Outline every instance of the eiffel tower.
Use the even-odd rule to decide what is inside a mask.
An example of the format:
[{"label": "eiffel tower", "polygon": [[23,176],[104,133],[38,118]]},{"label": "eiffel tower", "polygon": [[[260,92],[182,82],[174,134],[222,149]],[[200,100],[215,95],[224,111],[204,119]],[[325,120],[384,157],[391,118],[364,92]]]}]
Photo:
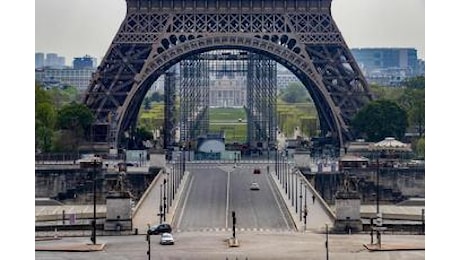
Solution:
[{"label": "eiffel tower", "polygon": [[151,85],[174,64],[192,55],[213,50],[236,49],[262,54],[286,67],[299,78],[310,93],[318,112],[321,130],[336,140],[339,146],[343,146],[346,141],[354,138],[349,126],[352,119],[359,109],[373,99],[370,89],[331,15],[331,0],[126,0],[127,8],[126,16],[96,72],[84,97],[84,103],[96,114],[96,121],[93,126],[93,143],[100,143],[116,148],[120,138],[136,120],[143,99]]}]

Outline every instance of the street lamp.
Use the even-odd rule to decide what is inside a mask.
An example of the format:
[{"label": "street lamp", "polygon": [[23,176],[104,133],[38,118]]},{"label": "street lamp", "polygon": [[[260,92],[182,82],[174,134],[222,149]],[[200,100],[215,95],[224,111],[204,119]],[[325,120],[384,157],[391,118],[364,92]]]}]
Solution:
[{"label": "street lamp", "polygon": [[184,147],[180,148],[182,149],[181,154],[181,162],[182,166],[181,169],[182,167],[181,172],[181,178],[180,178],[182,181],[182,178],[185,172],[185,160]]},{"label": "street lamp", "polygon": [[93,214],[92,229],[91,240],[95,246],[96,243],[96,177],[97,171],[102,165],[102,160],[101,162],[100,158],[94,158],[93,161]]},{"label": "street lamp", "polygon": [[160,183],[160,191],[159,208],[159,212],[158,216],[161,218],[159,218],[160,222],[158,223],[162,224],[163,217],[164,211],[161,200],[162,200],[161,198],[163,194],[163,188],[164,190],[163,184]]},{"label": "street lamp", "polygon": [[168,193],[169,199],[169,203],[168,207],[171,207],[172,205],[174,190],[174,177],[171,171],[167,172],[169,184],[168,191],[170,192]]},{"label": "street lamp", "polygon": [[302,199],[303,197],[302,192],[303,182],[304,181],[300,180],[300,189],[299,193],[300,203],[299,210],[300,208],[299,214],[300,212],[299,217],[299,221],[303,220],[302,219],[302,210],[303,212],[302,205]]},{"label": "street lamp", "polygon": [[143,166],[142,165],[142,153],[139,153],[139,167]]},{"label": "street lamp", "polygon": [[298,179],[297,181],[298,177],[296,173],[295,178],[295,198],[294,196],[295,200],[295,208],[297,214],[298,211],[298,201],[297,197],[298,191]]},{"label": "street lamp", "polygon": [[166,186],[167,181],[165,178],[163,181],[163,212],[164,210],[163,215],[163,221],[166,222],[166,214],[168,210],[167,204],[166,201],[166,194],[167,184]]},{"label": "street lamp", "polygon": [[377,216],[378,216],[380,212],[379,207],[379,189],[380,191],[379,184],[379,174],[380,176],[379,158],[377,158],[377,162],[376,179],[376,208]]},{"label": "street lamp", "polygon": [[267,163],[269,163],[270,159],[270,137],[267,137]]},{"label": "street lamp", "polygon": [[283,163],[282,168],[284,175],[284,179],[285,193],[289,192],[288,191],[288,180],[287,165],[286,160],[287,160],[286,156],[283,156]]},{"label": "street lamp", "polygon": [[275,173],[279,181],[279,177],[278,164],[278,147],[276,147],[275,150],[276,151],[275,156]]}]

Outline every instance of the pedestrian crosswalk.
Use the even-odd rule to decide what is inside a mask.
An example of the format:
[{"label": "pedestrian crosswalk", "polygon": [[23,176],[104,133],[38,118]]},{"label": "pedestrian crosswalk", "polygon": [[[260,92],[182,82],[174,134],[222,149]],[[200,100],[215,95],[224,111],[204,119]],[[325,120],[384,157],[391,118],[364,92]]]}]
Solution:
[{"label": "pedestrian crosswalk", "polygon": [[[213,164],[206,164],[202,165],[187,165],[187,169],[209,169],[225,167],[229,167],[228,165],[222,166],[223,165]],[[252,165],[240,164],[242,165],[238,165],[236,166],[240,169],[253,169],[258,166]],[[232,166],[234,165],[229,165]]]},{"label": "pedestrian crosswalk", "polygon": [[[273,228],[272,228],[236,228],[235,231],[238,232],[243,232],[272,233],[291,233],[298,232],[292,229],[280,228],[279,229]],[[174,229],[173,231],[178,233],[183,232],[233,232],[232,228],[207,227],[202,227],[204,228],[184,228]]]}]

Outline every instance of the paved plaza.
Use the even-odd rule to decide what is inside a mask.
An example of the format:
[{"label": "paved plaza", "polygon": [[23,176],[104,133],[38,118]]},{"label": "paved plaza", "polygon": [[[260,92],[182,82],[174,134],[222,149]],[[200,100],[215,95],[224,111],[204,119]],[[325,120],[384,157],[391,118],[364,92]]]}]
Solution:
[{"label": "paved plaza", "polygon": [[[151,236],[152,259],[198,259],[202,260],[211,259],[301,259],[326,259],[325,234],[309,232],[287,232],[240,232],[236,234],[240,244],[240,247],[229,247],[227,241],[232,232],[184,232],[174,233],[176,244],[172,246],[163,246],[158,244],[159,236]],[[75,252],[78,245],[82,248],[88,248],[89,237],[69,237],[56,240],[40,241],[35,241],[35,259],[109,259],[114,260],[128,259],[132,260],[141,259],[148,259],[146,254],[148,245],[145,234],[134,236],[112,236],[98,237],[97,242],[103,245],[100,250],[84,252]],[[425,236],[419,235],[382,235],[383,247],[398,249],[393,251],[369,251],[364,245],[370,243],[370,236],[366,234],[344,235],[333,235],[329,234],[329,259],[351,260],[380,259],[425,259],[425,250],[406,250],[410,248],[425,248]],[[66,245],[69,250],[65,250]]]}]

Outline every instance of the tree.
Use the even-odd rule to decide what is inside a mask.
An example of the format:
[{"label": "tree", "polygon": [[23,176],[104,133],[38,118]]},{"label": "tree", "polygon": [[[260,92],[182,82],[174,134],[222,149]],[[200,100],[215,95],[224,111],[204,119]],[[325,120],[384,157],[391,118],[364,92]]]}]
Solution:
[{"label": "tree", "polygon": [[425,87],[425,77],[423,76],[416,76],[418,77],[414,77],[406,79],[402,84],[408,88],[424,89]]},{"label": "tree", "polygon": [[142,100],[142,105],[144,110],[148,110],[152,108],[151,102],[149,97],[145,97],[143,101]]},{"label": "tree", "polygon": [[89,108],[82,104],[73,102],[62,107],[58,112],[58,125],[60,129],[69,131],[73,133],[73,150],[75,151],[79,144],[80,140],[84,138],[88,138],[90,134],[90,128],[95,118]]},{"label": "tree", "polygon": [[48,92],[42,88],[42,87],[37,81],[35,84],[35,105],[42,103],[52,103],[52,98]]},{"label": "tree", "polygon": [[393,100],[394,101],[398,100],[402,95],[403,93],[403,89],[401,88],[392,87],[376,85],[371,83],[370,87],[376,98],[377,99]]},{"label": "tree", "polygon": [[302,84],[294,83],[290,83],[287,87],[281,94],[281,98],[284,102],[289,103],[300,103],[305,102],[310,100],[309,96],[307,96],[307,91],[303,85]]},{"label": "tree", "polygon": [[407,105],[404,107],[408,114],[409,124],[417,129],[420,138],[424,134],[425,128],[425,98],[424,89],[414,89],[410,88],[406,89],[402,98],[406,101],[404,103]]},{"label": "tree", "polygon": [[374,142],[379,141],[387,137],[395,137],[400,139],[404,136],[406,128],[408,124],[406,111],[400,107],[397,103],[387,100],[377,100],[369,103],[358,112],[352,121],[352,127],[358,134]]},{"label": "tree", "polygon": [[142,141],[151,140],[153,139],[153,135],[152,132],[143,127],[140,127],[136,129],[136,136],[138,140]]},{"label": "tree", "polygon": [[48,92],[43,89],[37,82],[35,88],[35,130],[36,150],[40,150],[44,152],[49,152],[52,147],[51,142],[55,126],[57,114],[54,106],[52,103],[52,99]]},{"label": "tree", "polygon": [[58,124],[61,129],[73,129],[76,127],[80,128],[85,131],[89,132],[89,128],[93,122],[94,116],[89,108],[83,104],[79,104],[75,102],[70,103],[61,108],[58,112]]},{"label": "tree", "polygon": [[417,140],[415,150],[418,157],[424,158],[425,156],[425,138],[423,137]]},{"label": "tree", "polygon": [[77,88],[72,86],[64,86],[62,89],[57,87],[50,89],[49,92],[54,104],[58,109],[63,107],[65,105],[75,102],[79,99],[79,96]]},{"label": "tree", "polygon": [[164,100],[164,95],[163,95],[158,92],[153,92],[150,98],[150,101],[155,102],[163,102]]},{"label": "tree", "polygon": [[53,135],[53,131],[55,127],[56,117],[56,112],[52,104],[48,103],[37,103],[35,111],[35,127],[36,143],[36,147],[46,152],[50,151],[52,147],[51,142]]},{"label": "tree", "polygon": [[[408,83],[408,87],[405,88],[401,96],[397,101],[403,109],[407,111],[409,123],[409,126],[413,127],[417,130],[420,138],[424,134],[425,128],[425,96],[424,81],[424,77],[418,77],[410,82],[416,82],[414,83]],[[423,86],[421,85],[420,81],[423,81]]]}]

